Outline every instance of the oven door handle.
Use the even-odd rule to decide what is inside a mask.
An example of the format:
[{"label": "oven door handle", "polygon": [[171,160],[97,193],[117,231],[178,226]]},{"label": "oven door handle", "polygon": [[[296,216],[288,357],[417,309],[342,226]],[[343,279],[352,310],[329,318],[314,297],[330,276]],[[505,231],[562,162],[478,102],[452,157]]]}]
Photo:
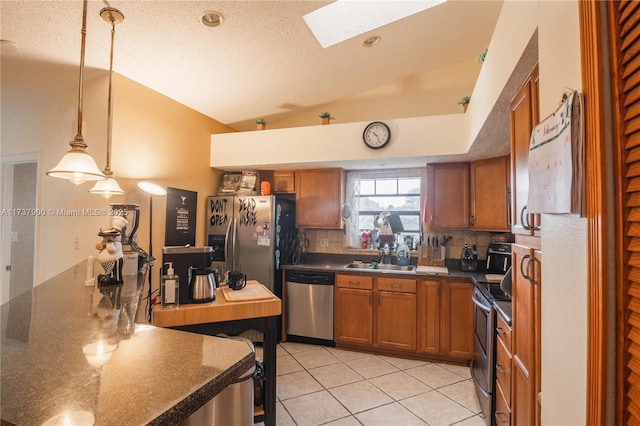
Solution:
[{"label": "oven door handle", "polygon": [[475,359],[472,359],[470,369],[471,377],[472,375],[472,380],[479,386],[475,387],[480,390],[485,398],[489,398],[489,392],[485,389],[482,386],[477,378],[475,374],[475,370],[474,366],[475,362]]},{"label": "oven door handle", "polygon": [[472,295],[472,299],[473,303],[486,313],[490,313],[491,307],[482,301],[476,296],[476,292],[475,291]]}]

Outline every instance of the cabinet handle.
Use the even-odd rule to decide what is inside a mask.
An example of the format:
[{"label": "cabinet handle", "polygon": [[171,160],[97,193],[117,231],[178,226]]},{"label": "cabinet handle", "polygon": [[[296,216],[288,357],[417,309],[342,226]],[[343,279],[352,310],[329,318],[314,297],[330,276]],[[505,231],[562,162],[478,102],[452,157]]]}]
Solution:
[{"label": "cabinet handle", "polygon": [[496,370],[502,373],[504,373],[506,372],[503,367],[503,364],[501,363],[496,363]]},{"label": "cabinet handle", "polygon": [[349,281],[349,283],[348,281],[349,285],[352,285],[359,286],[360,282],[358,281]]},{"label": "cabinet handle", "polygon": [[498,334],[506,334],[503,328],[501,327],[496,327],[496,330]]},{"label": "cabinet handle", "polygon": [[497,423],[506,423],[508,422],[507,419],[503,418],[503,416],[506,416],[505,413],[504,413],[500,411],[496,411],[494,416],[496,420]]},{"label": "cabinet handle", "polygon": [[[537,260],[529,255],[524,255],[520,263],[520,271],[523,277],[527,279],[530,283],[534,285],[537,284],[537,280],[532,277],[531,270],[532,263],[533,263]],[[525,260],[527,261],[526,272],[524,270],[524,264]]]},{"label": "cabinet handle", "polygon": [[474,226],[474,217],[472,214],[470,217],[470,225],[473,226]]},{"label": "cabinet handle", "polygon": [[512,216],[511,203],[511,187],[507,187],[507,217],[508,227],[511,228],[512,224],[512,219],[511,214]]},{"label": "cabinet handle", "polygon": [[392,284],[391,287],[394,288],[401,288],[404,286],[401,284]]},{"label": "cabinet handle", "polygon": [[531,226],[527,215],[526,222],[525,221],[525,213],[527,208],[526,204],[521,210],[520,215],[520,222],[524,230],[531,230]]}]

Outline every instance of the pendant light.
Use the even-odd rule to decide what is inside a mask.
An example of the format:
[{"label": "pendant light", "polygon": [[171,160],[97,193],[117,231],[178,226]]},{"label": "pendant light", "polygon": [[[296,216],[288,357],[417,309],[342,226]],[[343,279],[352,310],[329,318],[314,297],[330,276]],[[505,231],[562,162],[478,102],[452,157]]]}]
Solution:
[{"label": "pendant light", "polygon": [[110,168],[111,160],[112,130],[112,115],[113,111],[112,98],[113,91],[112,86],[113,64],[114,39],[115,35],[115,25],[122,22],[124,18],[123,14],[117,9],[110,7],[105,7],[100,11],[100,15],[106,22],[111,24],[111,45],[110,56],[109,79],[108,106],[107,144],[106,165],[103,171],[107,179],[102,181],[99,181],[88,191],[93,194],[99,194],[108,199],[113,195],[121,195],[125,193],[118,184],[116,180],[112,177],[113,173]]},{"label": "pendant light", "polygon": [[78,120],[77,133],[73,141],[69,142],[71,148],[54,168],[47,172],[46,174],[52,177],[67,179],[77,185],[81,184],[88,180],[98,181],[108,179],[98,168],[94,160],[86,151],[87,145],[82,134],[83,83],[84,63],[86,36],[87,5],[88,1],[84,0],[83,5],[83,20],[81,34],[81,54],[80,63],[78,99]]}]

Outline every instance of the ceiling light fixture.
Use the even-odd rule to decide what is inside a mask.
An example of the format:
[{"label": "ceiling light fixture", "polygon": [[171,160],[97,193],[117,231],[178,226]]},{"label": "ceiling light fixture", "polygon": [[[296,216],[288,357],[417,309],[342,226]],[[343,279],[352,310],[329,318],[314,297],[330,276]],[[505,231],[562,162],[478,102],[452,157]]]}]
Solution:
[{"label": "ceiling light fixture", "polygon": [[79,77],[78,118],[77,133],[73,141],[69,142],[71,150],[67,152],[60,161],[53,169],[49,170],[46,174],[52,177],[66,179],[77,185],[81,184],[88,180],[96,181],[108,179],[98,168],[94,160],[86,151],[87,145],[82,134],[83,83],[84,63],[85,54],[86,34],[87,0],[83,1],[83,20],[81,34],[81,52]]},{"label": "ceiling light fixture", "polygon": [[216,27],[222,24],[224,20],[224,16],[220,12],[214,11],[207,11],[202,14],[201,21],[205,26],[210,27]]},{"label": "ceiling light fixture", "polygon": [[302,16],[306,23],[322,47],[326,48],[414,14],[418,13],[445,2],[447,0],[407,1],[366,1],[338,0]]},{"label": "ceiling light fixture", "polygon": [[372,47],[376,45],[380,42],[381,38],[381,37],[377,35],[374,35],[367,38],[363,41],[363,46],[368,47]]},{"label": "ceiling light fixture", "polygon": [[109,80],[108,105],[107,143],[106,165],[103,172],[107,179],[103,181],[98,181],[88,192],[101,195],[107,199],[114,195],[121,195],[125,193],[114,178],[112,178],[113,173],[110,168],[111,160],[112,130],[112,117],[113,109],[112,98],[113,90],[112,86],[113,64],[113,58],[115,31],[115,25],[124,21],[124,16],[119,10],[109,7],[105,7],[100,11],[100,15],[106,22],[111,24],[111,44],[110,57]]}]

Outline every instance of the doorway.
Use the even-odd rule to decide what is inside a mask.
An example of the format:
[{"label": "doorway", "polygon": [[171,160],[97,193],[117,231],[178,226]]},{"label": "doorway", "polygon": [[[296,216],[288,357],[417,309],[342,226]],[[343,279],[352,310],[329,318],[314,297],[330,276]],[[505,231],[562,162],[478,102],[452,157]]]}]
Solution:
[{"label": "doorway", "polygon": [[0,293],[0,303],[4,303],[32,289],[37,275],[36,249],[37,215],[37,197],[39,160],[36,154],[25,155],[2,157],[0,174],[2,191],[1,210],[2,255]]}]

